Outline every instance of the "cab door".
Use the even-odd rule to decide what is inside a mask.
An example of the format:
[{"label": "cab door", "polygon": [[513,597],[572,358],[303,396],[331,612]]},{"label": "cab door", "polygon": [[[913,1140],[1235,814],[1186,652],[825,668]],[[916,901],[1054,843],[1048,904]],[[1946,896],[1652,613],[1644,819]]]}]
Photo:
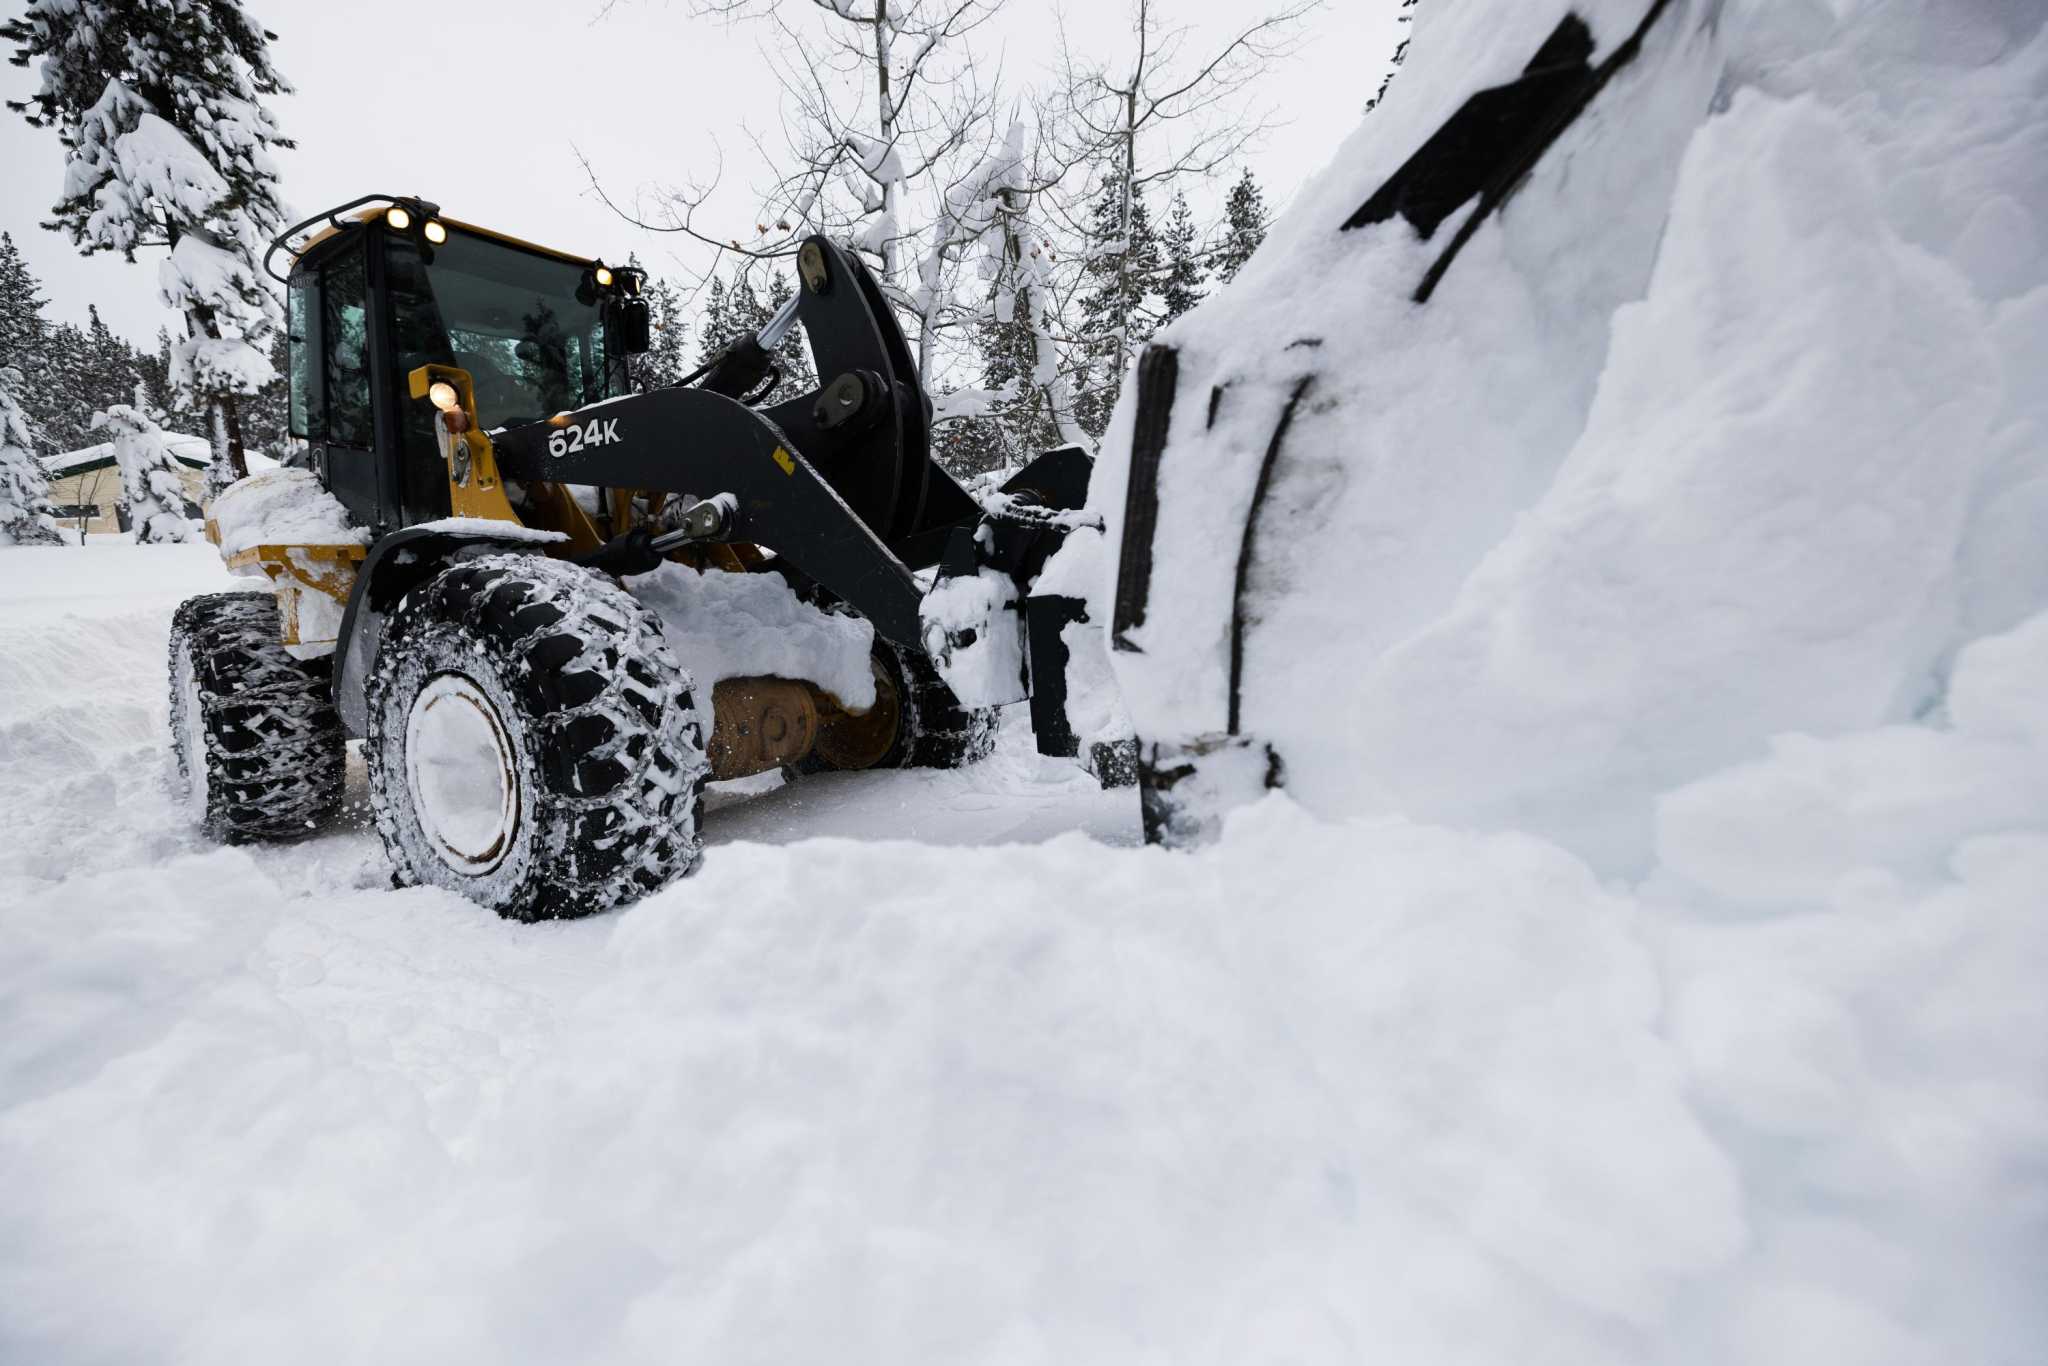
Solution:
[{"label": "cab door", "polygon": [[312,466],[324,484],[361,524],[379,532],[389,528],[395,499],[385,461],[378,458],[374,418],[376,373],[371,363],[371,301],[364,233],[348,236],[335,253],[310,266],[304,263],[293,273],[288,293],[290,356],[290,410],[292,434],[308,441]]}]

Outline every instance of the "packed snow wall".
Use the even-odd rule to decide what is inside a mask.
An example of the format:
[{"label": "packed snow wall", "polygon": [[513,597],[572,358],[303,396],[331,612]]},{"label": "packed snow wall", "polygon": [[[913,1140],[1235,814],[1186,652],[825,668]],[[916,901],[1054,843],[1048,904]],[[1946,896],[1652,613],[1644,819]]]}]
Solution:
[{"label": "packed snow wall", "polygon": [[1272,782],[1326,816],[1391,810],[1453,825],[1539,832],[1619,875],[1648,868],[1655,795],[1764,751],[1778,732],[1833,735],[1942,713],[1949,666],[1967,641],[2014,626],[2048,603],[2048,9],[2027,0],[1502,0],[1422,6],[1401,74],[1231,287],[1165,332],[1118,406],[1093,485],[1107,523],[1091,603],[1146,756],[1155,811],[1194,835]]}]

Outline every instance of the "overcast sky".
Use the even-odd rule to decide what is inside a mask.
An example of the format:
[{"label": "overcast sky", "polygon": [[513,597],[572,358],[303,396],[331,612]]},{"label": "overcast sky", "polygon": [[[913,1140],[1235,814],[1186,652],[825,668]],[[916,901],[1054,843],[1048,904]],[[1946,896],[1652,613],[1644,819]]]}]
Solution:
[{"label": "overcast sky", "polygon": [[[674,239],[643,235],[594,200],[575,156],[579,148],[592,158],[608,190],[624,191],[724,172],[712,222],[723,235],[748,233],[768,171],[749,133],[779,145],[777,84],[762,50],[774,28],[691,18],[687,0],[624,0],[601,18],[597,0],[250,0],[255,15],[279,36],[272,52],[297,91],[273,109],[297,150],[280,153],[286,204],[302,216],[367,192],[417,194],[440,203],[450,215],[560,248],[618,260],[635,250],[658,273],[686,249]],[[1248,156],[1272,203],[1281,202],[1328,160],[1376,87],[1397,37],[1395,0],[1330,0],[1302,25],[1299,50],[1260,81],[1251,99],[1283,121]],[[115,254],[82,259],[64,238],[39,227],[62,182],[62,152],[54,135],[0,110],[1,227],[12,233],[51,298],[50,317],[78,322],[95,303],[112,327],[141,343],[171,317],[155,300],[155,252],[128,266]],[[970,37],[978,60],[1019,98],[1046,81],[1056,62],[1061,16],[1075,50],[1107,59],[1129,47],[1125,0],[1007,0],[996,20]],[[1260,12],[1257,0],[1164,0],[1169,23],[1191,28],[1190,54],[1222,41]],[[0,93],[17,100],[34,89],[34,72],[0,66]],[[815,23],[804,0],[782,0],[792,23]]]}]

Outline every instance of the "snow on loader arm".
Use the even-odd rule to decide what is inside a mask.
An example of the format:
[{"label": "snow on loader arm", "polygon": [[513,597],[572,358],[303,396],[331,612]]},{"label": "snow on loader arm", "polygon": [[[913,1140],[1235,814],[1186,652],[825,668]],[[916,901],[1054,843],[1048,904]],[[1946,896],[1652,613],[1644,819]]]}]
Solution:
[{"label": "snow on loader arm", "polygon": [[[1374,783],[1355,700],[1375,661],[1437,615],[1570,448],[1598,379],[1608,317],[1645,289],[1683,145],[1714,97],[1710,5],[1674,0],[1546,0],[1429,13],[1393,91],[1297,200],[1232,285],[1166,330],[1140,358],[1107,434],[1090,505],[1107,523],[1115,561],[1092,576],[1091,612],[1105,619],[1111,661],[1135,730],[1147,838],[1182,845],[1211,837],[1226,811],[1281,786],[1314,809],[1346,814],[1374,807]],[[1085,553],[1076,536],[1061,557]]]},{"label": "snow on loader arm", "polygon": [[[224,838],[279,838],[317,827],[338,799],[345,742],[362,740],[375,819],[399,883],[441,885],[522,920],[592,913],[662,886],[698,861],[704,782],[761,772],[970,764],[993,745],[993,706],[1031,692],[1020,657],[1007,684],[956,692],[945,680],[955,642],[928,629],[919,573],[1021,535],[1032,548],[1006,562],[1019,598],[1069,526],[1053,517],[1007,534],[930,458],[930,404],[899,326],[860,259],[820,236],[800,245],[797,294],[776,318],[676,386],[634,393],[627,364],[650,340],[640,272],[542,248],[448,218],[426,200],[372,194],[302,222],[276,239],[265,265],[286,259],[292,432],[308,444],[307,466],[238,483],[216,503],[214,534],[232,566],[269,579],[273,593],[187,603],[172,651],[173,741],[203,823]],[[1062,451],[1014,501],[1078,509],[1087,491],[1087,457]],[[771,405],[774,348],[800,326],[823,383],[812,393]],[[1059,708],[1033,699],[1044,748],[1063,753]]]}]

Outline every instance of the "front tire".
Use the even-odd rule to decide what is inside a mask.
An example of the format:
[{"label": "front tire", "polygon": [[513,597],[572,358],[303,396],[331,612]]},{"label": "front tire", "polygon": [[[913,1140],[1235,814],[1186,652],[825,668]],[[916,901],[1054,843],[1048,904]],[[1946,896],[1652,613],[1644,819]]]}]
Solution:
[{"label": "front tire", "polygon": [[365,750],[376,824],[401,884],[441,886],[521,921],[588,915],[658,889],[692,869],[699,855],[702,790],[708,768],[689,687],[653,616],[611,581],[587,569],[529,554],[498,554],[458,563],[413,592],[391,617],[365,692],[368,726]]},{"label": "front tire", "polygon": [[961,703],[925,656],[878,638],[871,656],[877,694],[875,707],[858,717],[842,713],[827,720],[805,772],[898,768],[952,769],[965,767],[986,757],[994,748],[998,715],[994,709],[970,709]]},{"label": "front tire", "polygon": [[329,661],[294,659],[281,643],[280,613],[272,593],[245,592],[208,595],[186,600],[174,615],[169,648],[170,719],[175,765],[174,785],[203,831],[230,844],[304,837],[336,808],[343,792],[346,739],[329,691]]}]

